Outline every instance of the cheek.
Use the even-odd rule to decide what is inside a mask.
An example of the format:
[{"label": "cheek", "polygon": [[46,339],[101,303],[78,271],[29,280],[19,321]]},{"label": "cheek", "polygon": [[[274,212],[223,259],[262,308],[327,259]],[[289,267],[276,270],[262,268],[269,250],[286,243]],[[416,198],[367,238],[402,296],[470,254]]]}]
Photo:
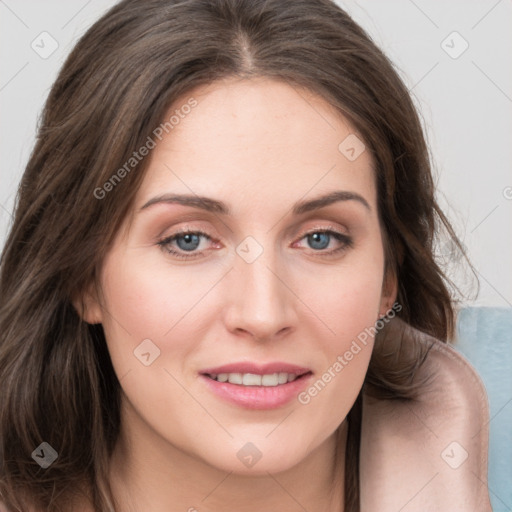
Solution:
[{"label": "cheek", "polygon": [[210,279],[205,278],[191,283],[191,273],[178,268],[171,272],[168,266],[132,256],[127,252],[121,256],[113,254],[110,260],[105,261],[103,276],[103,292],[105,305],[103,327],[114,370],[121,383],[126,399],[146,418],[155,418],[155,411],[158,411],[158,417],[167,424],[174,411],[190,407],[190,397],[181,386],[183,369],[191,354],[197,347],[200,325],[198,316],[202,312],[198,304],[211,286]]},{"label": "cheek", "polygon": [[105,306],[103,327],[114,368],[119,378],[133,370],[138,373],[148,356],[140,360],[140,356],[149,352],[151,364],[147,369],[168,369],[172,372],[185,372],[191,356],[198,348],[207,331],[219,318],[218,311],[221,307],[216,287],[226,272],[226,267],[216,265],[206,266],[200,269],[189,266],[171,265],[158,250],[148,254],[148,250],[121,249],[112,253],[104,262],[102,283]]},{"label": "cheek", "polygon": [[383,254],[377,250],[373,253],[359,254],[358,258],[348,259],[334,271],[318,273],[304,281],[301,296],[307,297],[307,304],[317,315],[319,320],[318,325],[325,327],[318,331],[315,341],[318,348],[324,355],[322,370],[316,375],[311,385],[298,399],[299,403],[308,408],[314,416],[325,422],[323,428],[334,428],[345,415],[355,400],[365,378],[373,348],[373,340],[375,333],[375,323],[378,318],[381,300],[383,272]]},{"label": "cheek", "polygon": [[327,353],[343,350],[346,344],[354,337],[367,327],[373,325],[378,318],[381,302],[383,274],[383,254],[377,245],[374,250],[361,251],[350,254],[338,264],[322,266],[318,266],[314,269],[303,268],[295,275],[295,282],[297,294],[302,300],[305,306],[304,313],[307,317],[308,310],[317,317],[318,322],[325,327],[323,339],[326,344],[325,348]]},{"label": "cheek", "polygon": [[[104,298],[103,325],[113,361],[118,363],[121,373],[121,365],[125,370],[133,366],[135,352],[144,340],[150,340],[156,346],[155,351],[161,350],[157,361],[161,364],[171,348],[174,356],[187,347],[190,349],[190,337],[174,337],[173,335],[183,323],[189,322],[189,313],[208,290],[208,283],[201,281],[191,282],[190,273],[175,271],[171,274],[161,265],[157,265],[148,260],[125,254],[122,258],[113,254],[111,259],[105,262],[103,276],[103,292]],[[172,347],[164,346],[163,339],[173,337]]]}]

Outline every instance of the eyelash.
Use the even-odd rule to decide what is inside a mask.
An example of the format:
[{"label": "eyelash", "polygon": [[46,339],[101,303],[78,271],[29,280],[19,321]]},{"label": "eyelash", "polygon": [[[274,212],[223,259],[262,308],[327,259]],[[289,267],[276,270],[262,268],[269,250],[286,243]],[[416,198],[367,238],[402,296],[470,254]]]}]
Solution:
[{"label": "eyelash", "polygon": [[[161,249],[175,257],[184,260],[196,258],[203,253],[199,252],[191,252],[188,254],[180,252],[170,248],[170,243],[187,234],[197,235],[202,236],[214,242],[218,242],[214,238],[201,231],[187,230],[183,230],[177,232],[172,235],[161,240],[157,243],[161,248]],[[302,236],[298,239],[301,240],[313,234],[329,234],[342,244],[339,248],[324,252],[323,250],[313,251],[322,257],[330,257],[353,246],[353,239],[347,235],[341,233],[329,227],[327,228],[315,229],[302,234]]]}]

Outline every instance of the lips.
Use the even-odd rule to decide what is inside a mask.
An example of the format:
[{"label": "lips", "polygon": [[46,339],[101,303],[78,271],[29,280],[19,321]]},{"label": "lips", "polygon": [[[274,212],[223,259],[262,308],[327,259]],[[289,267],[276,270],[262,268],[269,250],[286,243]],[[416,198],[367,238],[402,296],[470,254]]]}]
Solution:
[{"label": "lips", "polygon": [[238,406],[250,409],[272,409],[280,407],[291,401],[309,382],[313,372],[308,368],[281,362],[276,362],[264,364],[258,364],[246,362],[240,362],[204,369],[199,374],[209,390],[222,399]]}]

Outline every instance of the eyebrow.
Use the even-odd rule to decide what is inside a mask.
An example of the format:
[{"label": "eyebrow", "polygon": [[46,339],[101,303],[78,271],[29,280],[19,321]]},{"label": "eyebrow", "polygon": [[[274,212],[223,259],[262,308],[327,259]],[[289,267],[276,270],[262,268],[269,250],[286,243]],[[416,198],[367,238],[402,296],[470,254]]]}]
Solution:
[{"label": "eyebrow", "polygon": [[[156,204],[178,204],[201,209],[210,212],[231,215],[229,205],[221,201],[204,196],[173,194],[164,194],[152,198],[143,205],[139,211],[142,211]],[[343,201],[355,201],[360,203],[371,212],[371,207],[364,197],[354,192],[346,191],[335,191],[311,200],[297,202],[293,205],[292,212],[295,216],[328,206],[336,202]]]}]

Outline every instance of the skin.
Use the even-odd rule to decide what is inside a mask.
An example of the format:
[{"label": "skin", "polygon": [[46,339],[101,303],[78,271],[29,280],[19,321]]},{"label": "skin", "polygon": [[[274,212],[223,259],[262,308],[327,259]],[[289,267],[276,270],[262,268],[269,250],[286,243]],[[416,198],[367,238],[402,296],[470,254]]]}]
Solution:
[{"label": "skin", "polygon": [[[346,417],[364,381],[373,345],[371,340],[306,406],[295,400],[275,410],[249,410],[227,403],[210,392],[198,374],[201,369],[239,361],[283,361],[310,368],[316,380],[349,349],[353,340],[391,307],[396,297],[396,280],[384,275],[384,253],[372,159],[368,150],[351,162],[338,149],[339,143],[357,131],[322,98],[305,90],[263,77],[250,80],[230,79],[197,88],[175,104],[171,112],[193,96],[199,103],[152,151],[149,166],[133,208],[104,261],[101,276],[101,297],[91,292],[85,299],[87,322],[102,323],[115,370],[122,387],[122,431],[112,462],[112,485],[121,510],[182,511],[341,511],[343,502],[344,448],[340,454],[340,467],[333,473],[336,428],[345,442]],[[225,215],[176,204],[157,204],[139,211],[150,198],[169,192],[210,197],[227,203],[233,213]],[[157,243],[185,227],[207,233],[213,241],[202,237],[194,258],[180,260]],[[321,209],[295,216],[290,212],[295,201],[312,199],[336,190],[352,191],[365,199],[370,208],[355,200],[338,201]],[[264,249],[261,255],[250,264],[237,254],[236,247],[249,235]],[[134,355],[134,349],[147,338],[161,351],[152,364],[146,367]],[[331,235],[320,249],[306,234],[331,229],[352,238],[352,246],[344,246]],[[263,456],[253,467],[245,467],[236,454],[247,442],[253,443]],[[340,247],[344,248],[328,258],[325,254]],[[170,247],[180,252],[176,239]]]}]

